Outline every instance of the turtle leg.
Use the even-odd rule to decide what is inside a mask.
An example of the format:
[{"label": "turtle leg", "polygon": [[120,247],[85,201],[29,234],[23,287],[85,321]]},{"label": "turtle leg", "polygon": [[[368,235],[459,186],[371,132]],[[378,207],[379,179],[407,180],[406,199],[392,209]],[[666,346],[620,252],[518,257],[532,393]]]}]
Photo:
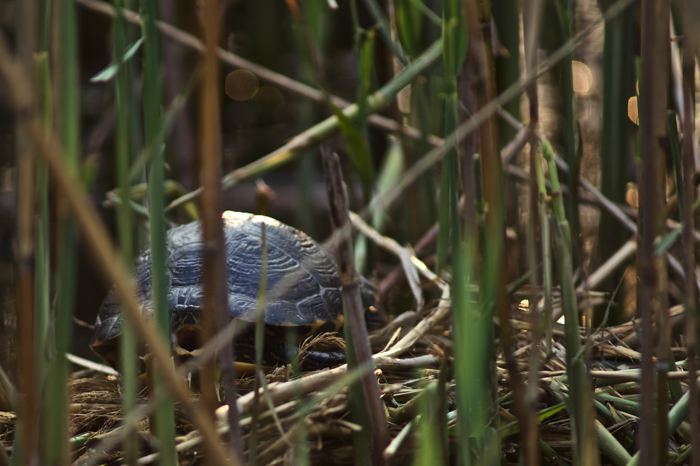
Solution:
[{"label": "turtle leg", "polygon": [[327,351],[309,350],[304,353],[301,365],[302,370],[315,370],[336,366],[346,362],[346,356],[344,352],[338,351]]},{"label": "turtle leg", "polygon": [[[301,359],[299,363],[301,370],[307,371],[321,369],[336,366],[346,362],[346,357],[344,351],[322,350],[316,350],[310,349],[301,354]],[[279,338],[275,339],[270,338],[266,342],[266,353],[278,363],[287,364],[297,359],[300,351],[298,346]]]}]

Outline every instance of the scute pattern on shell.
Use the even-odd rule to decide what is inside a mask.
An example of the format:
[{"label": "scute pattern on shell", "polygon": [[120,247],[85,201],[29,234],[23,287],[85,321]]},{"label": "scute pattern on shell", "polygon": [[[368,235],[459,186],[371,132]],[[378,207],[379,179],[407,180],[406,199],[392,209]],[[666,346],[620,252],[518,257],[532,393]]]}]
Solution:
[{"label": "scute pattern on shell", "polygon": [[[227,211],[223,215],[226,249],[229,316],[254,323],[261,268],[261,225],[265,225],[268,256],[268,284],[266,292],[265,324],[277,326],[305,326],[320,322],[334,322],[342,312],[340,284],[336,266],[331,256],[306,234],[271,218],[247,213]],[[169,256],[168,264],[170,282],[169,303],[175,330],[181,324],[196,324],[201,307],[202,244],[199,222],[195,222],[170,229],[167,235]],[[95,325],[95,340],[104,341],[118,337],[121,332],[121,320],[117,302],[112,291],[101,306]],[[135,275],[144,312],[148,314],[152,313],[151,292],[150,251],[144,251],[136,262]]]}]

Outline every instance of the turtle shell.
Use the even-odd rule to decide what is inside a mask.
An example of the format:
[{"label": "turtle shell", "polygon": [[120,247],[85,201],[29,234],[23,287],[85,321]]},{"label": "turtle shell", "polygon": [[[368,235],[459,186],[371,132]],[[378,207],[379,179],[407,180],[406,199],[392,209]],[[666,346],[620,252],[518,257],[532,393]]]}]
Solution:
[{"label": "turtle shell", "polygon": [[[223,214],[226,251],[228,298],[228,310],[230,317],[247,322],[255,322],[255,312],[261,275],[262,229],[264,225],[267,245],[267,287],[265,295],[264,321],[266,325],[276,327],[339,327],[342,319],[341,285],[335,261],[320,245],[304,233],[269,217],[247,213],[228,211]],[[199,221],[173,228],[167,233],[168,251],[168,272],[170,283],[168,298],[174,332],[180,327],[198,324],[203,298],[201,280],[203,263],[201,229]],[[121,333],[121,316],[114,290],[103,301],[96,320],[92,348],[104,356],[108,347]],[[143,310],[147,314],[152,314],[151,295],[151,267],[150,250],[141,254],[136,263],[135,276]]]}]

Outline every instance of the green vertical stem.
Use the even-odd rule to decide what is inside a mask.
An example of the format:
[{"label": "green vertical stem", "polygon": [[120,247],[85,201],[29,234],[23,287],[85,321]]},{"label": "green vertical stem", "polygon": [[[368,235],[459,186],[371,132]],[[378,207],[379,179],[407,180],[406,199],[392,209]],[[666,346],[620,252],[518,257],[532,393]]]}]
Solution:
[{"label": "green vertical stem", "polygon": [[[610,200],[617,203],[624,203],[625,199],[627,173],[630,162],[630,149],[631,123],[627,115],[627,99],[634,94],[633,78],[634,72],[632,47],[633,43],[633,21],[634,9],[630,6],[622,13],[605,24],[605,32],[603,58],[603,109],[601,130],[600,161],[601,192]],[[597,250],[598,260],[602,262],[620,248],[627,239],[624,231],[619,228],[618,221],[606,210],[602,210],[600,217]],[[622,306],[618,305],[613,307],[609,314],[610,324],[620,323],[624,319]],[[612,275],[604,285],[605,291],[613,291],[621,279],[621,272]],[[596,309],[593,326],[600,325],[607,306]],[[622,304],[618,298],[617,304]]]},{"label": "green vertical stem", "polygon": [[[49,334],[50,306],[50,249],[49,245],[50,229],[48,186],[48,170],[43,160],[37,159],[36,164],[36,200],[37,218],[35,231],[34,302],[36,371],[36,384],[38,388],[38,399],[45,400],[46,380],[48,371],[47,358],[47,341]],[[52,129],[52,97],[48,54],[51,10],[50,0],[43,0],[41,4],[42,24],[40,33],[39,52],[36,57],[39,116],[48,133]]]},{"label": "green vertical stem", "polygon": [[[456,128],[458,124],[458,108],[459,102],[457,78],[462,70],[467,48],[464,10],[462,2],[455,0],[447,0],[443,5],[442,38],[444,74],[445,81],[444,124],[443,130],[445,134],[451,134]],[[457,149],[453,148],[445,156],[442,163],[440,198],[440,205],[438,211],[440,230],[438,242],[438,270],[446,267],[448,257],[450,253],[454,253],[454,245],[458,243],[460,227],[458,217],[458,194],[459,184],[458,179],[459,169]]]},{"label": "green vertical stem", "polygon": [[[552,148],[546,140],[541,139],[542,152],[547,164],[551,189],[552,207],[555,225],[554,235],[562,303],[565,321],[565,337],[567,373],[570,385],[568,405],[572,418],[572,441],[575,447],[574,456],[574,464],[583,465],[597,465],[599,461],[595,432],[591,383],[585,362],[586,353],[580,342],[579,316],[573,277],[573,265],[571,249],[571,234],[567,220],[565,206],[562,196],[562,188],[559,181],[557,166]],[[542,181],[539,188],[542,190]]]},{"label": "green vertical stem", "polygon": [[393,40],[389,26],[381,8],[376,0],[364,0],[364,3],[378,26],[382,36],[388,47],[393,53],[395,56],[404,66],[408,64],[408,59],[405,54],[400,42]]},{"label": "green vertical stem", "polygon": [[552,346],[552,325],[553,303],[553,281],[551,227],[550,216],[548,212],[547,200],[548,196],[546,190],[541,164],[536,156],[534,166],[538,183],[538,204],[542,251],[543,273],[542,272],[543,282],[544,304],[543,315],[540,321],[540,325],[544,328],[545,347],[546,353],[550,353]]},{"label": "green vertical stem", "polygon": [[[41,359],[41,363],[45,363],[46,359],[45,346],[48,333],[48,327],[50,307],[50,289],[49,222],[48,171],[45,162],[37,160],[36,188],[37,192],[37,208],[36,253],[37,263],[35,272],[36,304],[37,353]],[[51,11],[51,1],[43,0],[42,5],[42,27],[40,45],[40,51],[36,58],[38,74],[39,102],[39,111],[43,123],[48,133],[51,129],[53,114],[48,49],[49,43],[49,30]],[[43,374],[43,369],[40,365],[38,373]]]},{"label": "green vertical stem", "polygon": [[[115,0],[116,15],[113,26],[113,53],[115,63],[121,63],[115,79],[116,124],[115,135],[115,155],[117,179],[121,199],[129,199],[129,172],[132,158],[130,140],[131,116],[136,109],[132,106],[132,91],[130,83],[130,65],[128,61],[120,62],[128,47],[126,31],[126,23],[122,15],[122,10],[125,6],[123,0]],[[124,418],[136,406],[137,396],[137,344],[135,331],[128,319],[122,321],[122,333],[119,347],[120,351],[120,367],[122,387],[122,411]],[[132,211],[128,202],[121,202],[118,207],[117,214],[119,243],[121,254],[125,264],[132,264],[134,252],[134,231]],[[135,432],[129,432],[124,441],[124,458],[126,465],[135,466],[138,456],[137,438]]]},{"label": "green vertical stem", "polygon": [[[572,68],[573,54],[569,54],[561,62],[562,73],[560,87],[564,105],[564,141],[565,145],[564,150],[565,159],[569,168],[567,183],[569,190],[569,196],[567,200],[567,217],[570,221],[572,236],[572,257],[575,266],[581,259],[582,248],[580,244],[580,227],[578,201],[578,187],[580,166],[577,136],[578,129],[575,105],[575,96],[573,88],[573,72]],[[562,42],[571,38],[574,18],[573,2],[558,2],[561,26],[564,36]]]},{"label": "green vertical stem", "polygon": [[428,466],[446,464],[447,452],[444,447],[443,437],[447,427],[446,416],[447,410],[445,404],[445,385],[439,381],[433,381],[423,389],[418,400],[421,416],[417,416],[414,422],[418,424],[416,434],[416,442],[418,446],[418,450],[412,466]]},{"label": "green vertical stem", "polygon": [[[565,204],[572,235],[572,258],[575,267],[578,262],[581,251],[579,234],[578,187],[579,165],[577,149],[577,123],[574,102],[572,63],[573,53],[568,53],[553,67],[552,72],[559,106],[558,111],[562,113],[557,141],[562,147],[565,160],[569,169],[566,180],[569,191]],[[574,14],[572,2],[566,1],[545,2],[545,23],[550,25],[542,33],[543,43],[548,50],[553,50],[572,37],[573,20]]]},{"label": "green vertical stem", "polygon": [[[417,81],[410,87],[398,94],[397,107],[404,123],[417,128],[424,134],[436,134],[439,130],[440,120],[435,109],[439,101],[431,96],[428,89],[431,78],[426,76],[421,82]],[[396,30],[402,46],[411,60],[419,55],[424,43],[424,39],[432,30],[424,25],[423,14],[425,6],[412,0],[394,0],[393,5],[394,14],[389,16],[392,23],[392,29]],[[436,180],[432,177],[422,177],[415,188],[406,192],[405,202],[402,210],[414,220],[402,225],[399,233],[408,237],[419,237],[427,228],[428,222],[432,223],[435,217],[433,205]],[[422,154],[430,150],[426,137],[415,141],[405,138],[400,138],[401,147],[406,156],[407,161],[416,162]],[[395,71],[399,71],[401,65],[395,60]],[[439,25],[439,17],[430,17]]]},{"label": "green vertical stem", "polygon": [[[440,197],[440,206],[438,211],[440,227],[438,245],[438,269],[445,267],[448,262],[448,257],[452,250],[452,245],[459,240],[459,220],[458,207],[459,167],[457,150],[453,148],[444,157],[441,170]],[[458,123],[458,97],[456,89],[452,92],[448,92],[445,97],[445,123],[444,128],[447,135],[455,130]]]},{"label": "green vertical stem", "polygon": [[[518,0],[502,0],[497,7],[492,9],[492,16],[497,29],[499,42],[504,51],[495,57],[497,93],[501,93],[520,79],[520,56],[519,52],[520,46],[520,20]],[[504,147],[515,137],[516,131],[508,122],[502,120],[499,125],[500,146]],[[503,107],[510,115],[520,115],[519,99],[513,99]]]},{"label": "green vertical stem", "polygon": [[[50,259],[49,246],[50,226],[48,188],[48,173],[46,165],[43,161],[37,159],[36,172],[36,182],[37,222],[35,234],[36,247],[35,256],[36,260],[35,271],[35,336],[37,360],[38,382],[39,387],[43,390],[44,386],[44,376],[46,368],[46,343],[49,332],[50,294]],[[37,56],[38,82],[40,93],[39,110],[43,124],[49,132],[52,126],[52,117],[51,94],[48,53],[45,48]],[[47,1],[44,5],[45,17],[49,15]]]},{"label": "green vertical stem", "polygon": [[[321,2],[302,2],[301,7],[309,28],[310,34],[316,41],[321,59],[319,74],[325,77],[325,68],[323,59],[328,49],[331,18],[329,9]],[[318,177],[318,171],[315,160],[305,154],[300,158],[296,168],[295,178],[301,200],[299,205],[310,206],[313,202],[313,189]],[[298,130],[308,127],[317,117],[318,110],[309,100],[303,99],[299,104]],[[303,230],[313,237],[317,231],[312,209],[301,208],[296,210],[295,215],[296,224]],[[315,75],[310,64],[303,60],[298,64],[300,76],[307,81],[311,81]],[[299,40],[295,42],[298,51],[303,51],[304,44]]]},{"label": "green vertical stem", "polygon": [[[144,75],[143,82],[144,132],[145,142],[151,153],[151,160],[148,171],[148,199],[150,234],[152,293],[152,302],[156,321],[164,341],[170,344],[170,316],[167,299],[169,284],[167,264],[163,184],[164,180],[164,155],[158,139],[161,116],[161,92],[159,57],[160,49],[158,32],[156,26],[156,0],[143,0],[142,9],[144,44]],[[175,427],[173,402],[167,396],[167,392],[158,375],[158,368],[155,368],[153,380],[155,399],[162,397],[168,400],[159,404],[155,414],[155,430],[159,440],[160,453],[159,460],[161,465],[168,466],[177,464],[177,457],[175,451]]]},{"label": "green vertical stem", "polygon": [[[493,367],[496,357],[494,318],[499,320],[499,339],[509,375],[510,385],[514,398],[514,412],[522,429],[525,425],[524,386],[513,354],[514,344],[509,300],[506,288],[505,219],[502,167],[496,118],[493,114],[479,126],[479,144],[481,184],[483,192],[484,218],[483,231],[484,238],[483,257],[480,267],[483,316],[486,324],[484,345],[485,359],[480,363],[490,372],[489,378],[482,381],[488,390],[491,401],[489,407],[492,420],[498,411],[496,399],[496,379]],[[490,37],[483,32],[491,20],[489,10],[478,0],[466,1],[466,14],[468,23],[470,50],[469,57],[473,67],[479,71],[473,76],[477,111],[486,107],[497,97],[494,65]],[[496,423],[490,419],[483,441],[484,449],[481,457],[477,457],[481,464],[488,464],[500,456],[500,440],[496,434]]]},{"label": "green vertical stem", "polygon": [[[501,93],[520,79],[520,9],[518,0],[501,0],[496,8],[492,8],[492,16],[496,27],[498,40],[503,51],[494,57],[497,94]],[[504,187],[505,195],[506,220],[510,228],[518,228],[518,198],[515,184],[506,183]],[[516,130],[502,118],[498,124],[499,147],[503,148],[516,136]],[[520,99],[515,98],[503,106],[504,110],[515,116],[520,116]],[[529,2],[526,9],[533,10],[535,2]],[[536,218],[531,217],[530,221],[536,222]],[[527,246],[526,251],[532,251]],[[533,433],[531,428],[528,432]]]},{"label": "green vertical stem", "polygon": [[[676,402],[682,396],[685,389],[681,386],[681,381],[668,378],[665,373],[678,370],[671,347],[671,332],[668,313],[661,311],[656,316],[659,333],[657,344],[657,366],[659,374],[659,386],[668,388],[659,391],[658,405],[662,406],[667,401],[660,401],[663,396],[668,402],[669,394],[671,402]],[[677,113],[669,109],[666,113],[667,119],[666,125],[669,156],[673,162],[673,169],[675,177],[675,185],[678,201],[678,208],[681,213],[685,210],[683,194],[681,144],[677,126]],[[665,260],[659,262],[661,279],[659,283],[659,290],[668,290],[668,277]],[[665,310],[669,308],[668,297],[664,292],[659,295],[659,308]],[[658,410],[657,416],[665,416],[666,408]],[[666,253],[660,252],[657,244],[656,252],[662,259]],[[665,426],[663,418],[659,425]],[[683,273],[683,278],[687,274]]]},{"label": "green vertical stem", "polygon": [[[58,211],[58,237],[55,311],[54,316],[54,334],[50,336],[49,357],[47,380],[51,380],[51,389],[47,391],[47,411],[44,417],[43,458],[42,464],[49,466],[66,464],[69,458],[68,441],[68,367],[66,356],[71,340],[75,299],[76,251],[76,232],[73,221],[68,215],[66,206],[59,200]],[[56,1],[58,34],[56,63],[58,68],[57,77],[58,88],[57,97],[58,106],[61,110],[61,116],[59,120],[59,131],[64,157],[64,165],[70,174],[77,177],[80,158],[80,113],[77,38],[76,6],[72,0]]]}]

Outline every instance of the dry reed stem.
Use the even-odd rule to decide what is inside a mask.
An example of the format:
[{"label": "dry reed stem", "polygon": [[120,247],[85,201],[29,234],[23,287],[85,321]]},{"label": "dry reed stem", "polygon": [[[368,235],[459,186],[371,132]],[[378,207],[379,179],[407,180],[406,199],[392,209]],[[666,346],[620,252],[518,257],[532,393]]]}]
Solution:
[{"label": "dry reed stem", "polygon": [[[349,236],[339,243],[337,257],[346,327],[349,332],[352,351],[348,353],[349,368],[354,369],[369,364],[374,365],[364,316],[365,312],[362,302],[359,277],[354,265],[352,240]],[[352,394],[357,397],[356,402],[364,412],[356,415],[364,418],[370,431],[365,433],[370,451],[361,454],[378,466],[384,464],[383,451],[388,442],[386,421],[376,378],[371,374],[363,374],[357,391]],[[350,222],[345,185],[338,155],[329,151],[322,154],[331,219],[334,229],[344,229]]]},{"label": "dry reed stem", "polygon": [[[219,0],[206,0],[203,6],[202,22],[205,46],[201,86],[200,121],[200,157],[201,161],[200,182],[203,190],[201,199],[202,215],[202,256],[203,260],[202,283],[204,293],[202,315],[202,341],[209,341],[228,320],[228,270],[222,252],[226,250],[222,212],[221,178],[222,172],[219,95],[219,62],[216,56],[221,24]],[[235,382],[233,359],[233,344],[230,339],[218,354],[218,368],[221,374],[221,384],[229,409],[228,423],[230,427],[230,450],[242,461],[242,449],[239,422],[234,400]],[[201,365],[200,377],[202,402],[213,419],[218,402],[216,390],[217,380],[217,360],[210,360]]]}]

